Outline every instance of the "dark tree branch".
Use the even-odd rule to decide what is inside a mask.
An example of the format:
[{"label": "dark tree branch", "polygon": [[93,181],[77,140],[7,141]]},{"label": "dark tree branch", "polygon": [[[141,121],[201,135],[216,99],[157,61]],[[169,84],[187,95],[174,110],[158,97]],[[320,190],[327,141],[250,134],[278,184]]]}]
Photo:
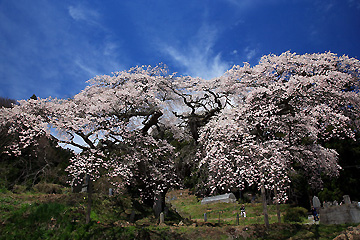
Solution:
[{"label": "dark tree branch", "polygon": [[153,126],[158,126],[159,119],[163,114],[163,113],[159,111],[155,111],[151,116],[148,122],[149,115],[143,122],[144,126],[142,129],[142,134],[145,135],[146,135],[149,129]]}]

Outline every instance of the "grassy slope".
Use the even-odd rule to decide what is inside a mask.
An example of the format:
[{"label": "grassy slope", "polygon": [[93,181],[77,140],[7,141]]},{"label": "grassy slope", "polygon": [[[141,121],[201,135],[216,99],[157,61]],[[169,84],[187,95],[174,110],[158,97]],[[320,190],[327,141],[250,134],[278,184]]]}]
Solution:
[{"label": "grassy slope", "polygon": [[[167,220],[166,225],[159,226],[150,214],[151,209],[145,208],[125,196],[111,197],[97,195],[94,204],[91,224],[86,225],[84,219],[86,195],[82,194],[48,194],[30,193],[24,194],[0,193],[0,239],[181,239],[286,239],[290,238],[295,239],[332,239],[349,226],[332,226],[297,224],[272,224],[270,229],[265,229],[262,223],[261,207],[257,205],[246,204],[248,215],[246,219],[242,218],[239,226],[235,225],[234,215],[238,211],[239,205],[214,204],[202,206],[196,197],[185,191],[172,192],[177,195],[177,199],[170,202],[180,215],[187,219],[191,215],[192,221],[183,220],[185,226],[173,225],[180,221],[174,212],[170,212],[173,217]],[[135,210],[137,218],[135,224],[128,223],[131,208]],[[210,213],[209,223],[203,223],[203,211]],[[271,222],[276,221],[274,208],[270,207]],[[218,215],[221,211],[221,224],[218,223]],[[286,210],[289,206],[283,206],[282,210]]]},{"label": "grassy slope", "polygon": [[[199,222],[204,221],[204,213],[207,213],[208,222],[212,222],[214,223],[219,221],[219,214],[220,216],[220,222],[228,224],[236,224],[236,215],[239,214],[240,216],[240,210],[241,204],[237,203],[219,203],[213,204],[201,205],[200,200],[196,198],[196,196],[189,194],[188,190],[183,190],[181,191],[174,191],[170,192],[167,196],[167,202],[181,214],[182,216]],[[245,205],[247,216],[246,218],[240,218],[240,225],[259,224],[263,223],[263,214],[262,205],[259,203],[252,204],[248,203],[243,205]],[[275,204],[268,207],[270,223],[274,223],[277,222],[276,208]],[[284,213],[289,207],[289,205],[280,205],[281,212]],[[170,200],[174,198],[175,196],[176,200]]]}]

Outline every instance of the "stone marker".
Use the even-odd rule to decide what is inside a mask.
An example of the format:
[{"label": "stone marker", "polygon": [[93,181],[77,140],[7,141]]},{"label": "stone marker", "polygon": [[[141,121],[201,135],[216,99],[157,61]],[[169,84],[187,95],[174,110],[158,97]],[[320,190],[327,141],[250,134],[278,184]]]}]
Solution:
[{"label": "stone marker", "polygon": [[346,204],[351,204],[350,196],[349,195],[344,195],[343,197],[345,205]]},{"label": "stone marker", "polygon": [[162,211],[160,214],[160,224],[164,224],[164,214]]},{"label": "stone marker", "polygon": [[130,223],[134,223],[135,222],[135,218],[136,214],[135,215],[135,210],[132,210],[131,212],[130,219]]},{"label": "stone marker", "polygon": [[204,213],[204,222],[207,222],[207,213]]},{"label": "stone marker", "polygon": [[313,207],[317,209],[321,207],[321,204],[319,198],[316,196],[314,196],[313,199]]},{"label": "stone marker", "polygon": [[226,193],[228,194],[219,195],[210,197],[206,197],[202,199],[201,204],[209,204],[221,202],[230,203],[234,203],[236,202],[236,198],[234,194],[232,193]]},{"label": "stone marker", "polygon": [[360,209],[358,205],[359,204],[351,204],[350,201],[350,197],[346,195],[344,197],[344,204],[328,206],[327,208],[323,208],[321,211],[321,223],[324,224],[345,224],[356,223],[356,224],[360,223]]},{"label": "stone marker", "polygon": [[89,189],[89,184],[91,180],[90,179],[90,175],[86,174],[84,180],[84,185],[83,183],[81,192],[83,192],[87,193]]}]

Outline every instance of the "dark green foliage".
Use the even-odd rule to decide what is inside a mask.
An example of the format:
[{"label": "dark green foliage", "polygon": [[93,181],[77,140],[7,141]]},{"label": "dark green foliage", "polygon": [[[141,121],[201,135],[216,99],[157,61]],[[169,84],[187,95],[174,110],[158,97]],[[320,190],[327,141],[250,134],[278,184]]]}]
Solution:
[{"label": "dark green foliage", "polygon": [[30,99],[35,100],[37,100],[37,97],[34,93],[30,98]]},{"label": "dark green foliage", "polygon": [[330,183],[325,184],[330,187],[329,188],[327,187],[323,188],[323,190],[319,192],[319,198],[323,201],[329,202],[328,201],[332,202],[336,200],[336,201],[341,202],[341,201],[343,198],[344,193],[343,192],[339,187],[340,186],[336,186],[336,182],[334,181],[330,181]]},{"label": "dark green foliage", "polygon": [[[72,153],[68,150],[63,149],[57,146],[56,139],[43,136],[36,139],[35,143],[21,150],[21,155],[17,156],[10,151],[9,152],[8,146],[19,143],[19,136],[16,134],[8,134],[9,124],[0,127],[0,188],[13,189],[15,185],[22,185],[29,189],[35,184],[42,181],[65,184],[68,179],[64,170],[67,166]],[[17,104],[15,100],[0,97],[0,107],[12,107],[13,104]],[[38,99],[34,94],[30,99]]]},{"label": "dark green foliage", "polygon": [[[119,194],[114,196],[101,195],[97,195],[94,200],[93,205],[93,212],[91,217],[93,221],[97,222],[99,221],[105,224],[110,224],[120,220],[123,220],[129,222],[132,220],[135,221],[141,218],[149,217],[153,215],[152,209],[145,206],[141,204],[135,199],[130,198],[127,194]],[[131,214],[133,213],[135,214],[134,219],[131,219]]]},{"label": "dark green foliage", "polygon": [[334,149],[339,153],[339,164],[342,168],[339,172],[339,177],[330,177],[320,171],[323,184],[321,188],[313,189],[308,183],[308,173],[301,170],[297,165],[293,166],[296,172],[290,176],[291,180],[291,183],[289,195],[289,203],[304,207],[310,210],[310,201],[314,195],[318,196],[322,202],[325,201],[333,201],[335,200],[339,202],[343,200],[343,195],[349,195],[352,200],[360,200],[360,193],[357,188],[360,184],[360,178],[358,177],[360,173],[360,136],[359,132],[356,137],[357,141],[350,139],[333,139],[329,142],[321,144],[327,148]]},{"label": "dark green foliage", "polygon": [[24,193],[26,190],[26,186],[20,185],[14,185],[12,191],[14,193],[19,193],[17,194]]},{"label": "dark green foliage", "polygon": [[48,183],[39,183],[35,185],[34,186],[33,188],[36,192],[52,194],[58,194],[62,193],[62,186],[58,184]]},{"label": "dark green foliage", "polygon": [[360,184],[360,138],[359,134],[357,134],[357,142],[350,139],[338,140],[334,140],[331,142],[326,144],[326,147],[335,149],[339,154],[339,164],[342,168],[342,169],[338,178],[329,178],[324,175],[324,185],[323,190],[319,193],[319,197],[321,201],[332,201],[337,200],[338,202],[342,201],[344,195],[349,195],[352,200],[360,200],[360,192],[358,191],[358,187]]},{"label": "dark green foliage", "polygon": [[296,172],[291,173],[290,176],[291,181],[290,185],[289,194],[289,199],[286,203],[292,204],[303,207],[309,210],[311,206],[310,201],[313,195],[311,187],[308,182],[308,177],[307,173],[303,170],[297,167]]},{"label": "dark green foliage", "polygon": [[68,178],[65,169],[68,166],[72,153],[68,150],[63,149],[59,147],[54,139],[49,139],[44,136],[38,139],[36,145],[29,146],[28,148],[23,150],[21,156],[16,156],[6,153],[6,146],[17,137],[8,135],[6,129],[0,129],[0,170],[2,174],[0,176],[0,187],[8,189],[13,189],[15,185],[22,185],[29,189],[35,184],[39,182],[47,182],[61,184],[66,184]]},{"label": "dark green foliage", "polygon": [[17,104],[17,101],[16,100],[2,97],[0,97],[0,108],[3,107],[7,108],[11,108],[13,105]]},{"label": "dark green foliage", "polygon": [[305,208],[299,207],[292,207],[294,208],[289,208],[284,215],[284,221],[288,223],[295,222],[302,222],[306,219],[307,215],[307,211]]}]

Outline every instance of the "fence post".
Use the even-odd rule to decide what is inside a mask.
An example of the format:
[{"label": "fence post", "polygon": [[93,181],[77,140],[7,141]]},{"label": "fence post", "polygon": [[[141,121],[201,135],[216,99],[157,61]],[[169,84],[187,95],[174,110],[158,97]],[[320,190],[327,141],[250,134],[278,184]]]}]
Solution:
[{"label": "fence post", "polygon": [[207,213],[204,213],[204,222],[207,222]]}]

